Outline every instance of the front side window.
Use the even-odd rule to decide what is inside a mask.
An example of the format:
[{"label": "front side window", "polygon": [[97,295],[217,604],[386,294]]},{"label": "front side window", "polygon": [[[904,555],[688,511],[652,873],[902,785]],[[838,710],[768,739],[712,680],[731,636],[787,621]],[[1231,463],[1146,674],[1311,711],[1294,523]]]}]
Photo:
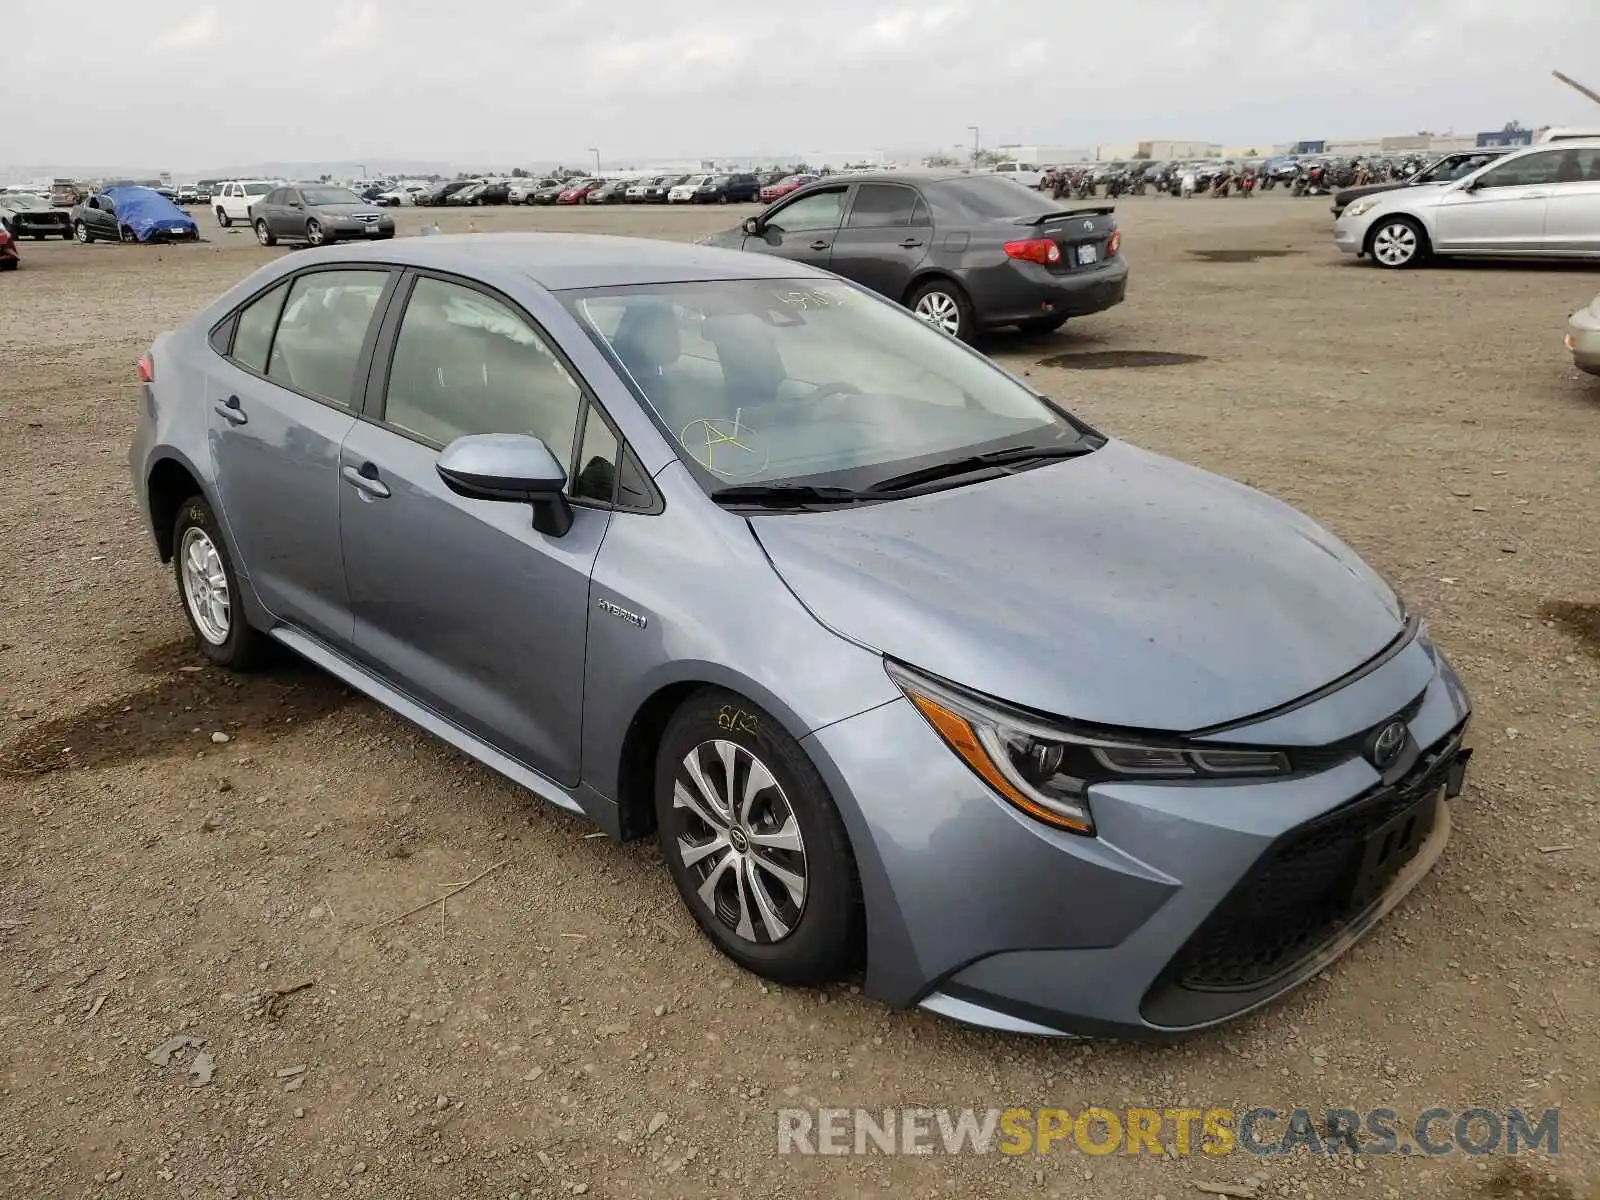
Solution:
[{"label": "front side window", "polygon": [[1086,431],[998,368],[890,303],[841,281],[810,279],[742,280],[617,288],[562,294],[563,301],[596,343],[612,355],[684,461],[706,489],[781,481],[858,488],[931,462],[1014,446],[1059,446],[1081,441]]},{"label": "front side window", "polygon": [[1489,169],[1478,177],[1478,187],[1485,189],[1520,186],[1539,186],[1556,182],[1563,154],[1559,150],[1521,156],[1501,163]]},{"label": "front side window", "polygon": [[843,187],[807,194],[788,204],[763,222],[769,227],[782,232],[792,232],[836,229],[840,223],[842,204],[845,193]]},{"label": "front side window", "polygon": [[562,362],[518,313],[482,292],[442,280],[423,278],[416,283],[401,323],[387,386],[384,413],[385,424],[440,447],[464,435],[488,433],[522,434],[540,438],[561,463],[569,461],[584,393]]},{"label": "front side window", "polygon": [[350,410],[357,406],[355,371],[375,308],[387,282],[387,272],[373,270],[316,271],[294,279],[273,340],[266,375],[274,381]]},{"label": "front side window", "polygon": [[253,301],[240,312],[233,341],[232,357],[242,365],[258,373],[265,373],[273,335],[290,285],[285,282]]}]

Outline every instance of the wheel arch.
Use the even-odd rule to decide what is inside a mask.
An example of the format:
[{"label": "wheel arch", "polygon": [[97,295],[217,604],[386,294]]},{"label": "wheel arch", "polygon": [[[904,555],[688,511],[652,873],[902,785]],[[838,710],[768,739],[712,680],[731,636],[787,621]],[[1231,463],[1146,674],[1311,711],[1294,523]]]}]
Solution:
[{"label": "wheel arch", "polygon": [[902,305],[909,307],[911,299],[919,289],[936,280],[944,281],[956,288],[970,305],[972,301],[971,293],[961,281],[948,269],[938,266],[927,266],[921,268],[912,276],[899,300]]}]

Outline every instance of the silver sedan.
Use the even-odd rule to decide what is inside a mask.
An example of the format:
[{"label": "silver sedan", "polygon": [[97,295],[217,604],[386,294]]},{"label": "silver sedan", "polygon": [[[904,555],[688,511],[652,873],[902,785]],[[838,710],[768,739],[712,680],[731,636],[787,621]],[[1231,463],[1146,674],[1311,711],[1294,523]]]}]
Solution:
[{"label": "silver sedan", "polygon": [[1600,138],[1534,146],[1507,155],[1456,181],[1418,186],[1358,199],[1345,209],[1335,226],[1335,243],[1342,252],[1370,258],[1378,266],[1394,270],[1420,265],[1435,255],[1600,258]]}]

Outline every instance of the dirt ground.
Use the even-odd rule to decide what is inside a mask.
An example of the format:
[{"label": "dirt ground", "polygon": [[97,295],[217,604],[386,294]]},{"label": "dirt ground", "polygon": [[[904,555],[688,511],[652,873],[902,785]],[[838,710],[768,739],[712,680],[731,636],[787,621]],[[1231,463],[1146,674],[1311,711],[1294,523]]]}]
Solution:
[{"label": "dirt ground", "polygon": [[[172,248],[24,243],[24,269],[0,279],[0,659],[0,1192],[19,1197],[1043,1196],[1178,1200],[1216,1182],[1262,1197],[1597,1197],[1600,1099],[1600,705],[1600,383],[1575,374],[1560,339],[1565,316],[1600,290],[1594,270],[1459,265],[1393,275],[1339,260],[1325,200],[1241,200],[1131,198],[1120,205],[1132,278],[1127,304],[1046,337],[995,336],[985,348],[1105,430],[1270,490],[1333,528],[1423,610],[1475,696],[1478,750],[1444,861],[1404,905],[1335,968],[1266,1012],[1170,1047],[1016,1039],[884,1008],[844,986],[821,993],[770,988],[723,959],[697,934],[651,844],[618,847],[305,666],[240,679],[203,666],[131,501],[124,456],[135,421],[135,361],[154,335],[280,251],[203,221],[207,244]],[[1517,1159],[1084,1156],[793,1157],[776,1154],[774,1110],[784,1106],[1175,1106],[1563,1108],[1559,1155]],[[694,238],[749,210],[478,211],[474,228],[582,229]],[[192,1046],[161,1069],[144,1055],[176,1034],[204,1040],[215,1077],[201,1087]],[[1136,369],[1077,356],[1127,351],[1202,356],[1197,361]],[[404,210],[400,229],[467,228],[467,214]],[[369,930],[504,862],[448,904]]]}]

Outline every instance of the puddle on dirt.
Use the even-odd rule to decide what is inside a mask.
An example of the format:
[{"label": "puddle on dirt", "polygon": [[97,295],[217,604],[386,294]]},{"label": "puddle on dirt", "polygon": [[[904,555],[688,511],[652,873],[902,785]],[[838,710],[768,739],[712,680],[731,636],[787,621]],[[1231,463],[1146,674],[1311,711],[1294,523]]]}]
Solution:
[{"label": "puddle on dirt", "polygon": [[1189,254],[1206,262],[1219,263],[1253,263],[1263,258],[1279,258],[1303,252],[1297,250],[1281,249],[1223,249],[1221,250],[1189,250]]},{"label": "puddle on dirt", "polygon": [[1587,604],[1568,601],[1549,601],[1541,607],[1546,618],[1552,621],[1580,640],[1592,653],[1600,653],[1600,604]]},{"label": "puddle on dirt", "polygon": [[1206,361],[1206,355],[1148,351],[1096,351],[1059,354],[1038,361],[1040,366],[1090,370],[1120,368],[1137,368],[1171,366]]},{"label": "puddle on dirt", "polygon": [[[134,661],[135,670],[167,677],[79,712],[27,723],[17,737],[0,748],[0,773],[26,775],[114,765],[209,747],[212,731],[244,732],[255,747],[322,719],[356,701],[355,693],[310,665],[292,661],[248,677],[234,676],[204,662],[188,643],[184,654],[169,646],[151,649]],[[155,667],[170,654],[170,666]]]},{"label": "puddle on dirt", "polygon": [[1562,1178],[1531,1167],[1517,1159],[1505,1158],[1492,1177],[1483,1182],[1477,1194],[1495,1200],[1580,1200],[1578,1191],[1571,1183]]}]

